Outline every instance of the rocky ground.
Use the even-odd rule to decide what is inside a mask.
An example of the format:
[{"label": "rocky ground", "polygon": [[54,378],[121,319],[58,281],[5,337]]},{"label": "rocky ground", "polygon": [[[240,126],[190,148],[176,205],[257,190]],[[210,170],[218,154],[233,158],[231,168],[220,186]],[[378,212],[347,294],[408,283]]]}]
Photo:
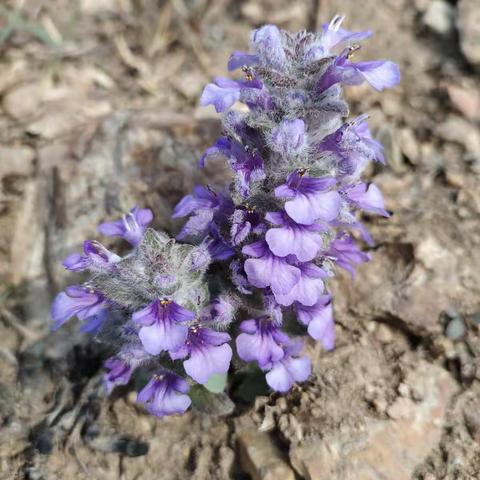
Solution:
[{"label": "rocky ground", "polygon": [[[6,0],[0,4],[0,479],[40,479],[205,480],[214,479],[339,480],[480,479],[480,187],[480,5],[477,0],[295,0],[169,0]],[[385,144],[389,166],[370,173],[383,188],[392,219],[367,219],[377,242],[373,261],[359,269],[355,284],[341,274],[334,285],[338,343],[332,354],[308,344],[315,371],[310,381],[285,396],[261,396],[253,401],[231,386],[236,403],[234,412],[224,416],[188,415],[160,420],[146,416],[134,405],[132,394],[120,391],[107,400],[99,388],[102,352],[69,326],[54,335],[49,332],[49,304],[53,295],[73,278],[63,271],[58,262],[93,234],[96,224],[137,204],[154,209],[157,227],[173,231],[178,227],[169,220],[171,206],[203,176],[194,169],[199,154],[219,133],[219,120],[210,109],[197,108],[201,88],[214,75],[224,73],[229,51],[246,47],[249,29],[266,22],[275,23],[290,30],[313,29],[337,12],[346,14],[349,29],[372,28],[377,35],[362,48],[360,58],[391,58],[402,66],[403,84],[382,95],[361,86],[347,90],[353,113],[369,112],[375,133]],[[208,172],[209,183],[221,182],[225,174],[217,170]]]}]

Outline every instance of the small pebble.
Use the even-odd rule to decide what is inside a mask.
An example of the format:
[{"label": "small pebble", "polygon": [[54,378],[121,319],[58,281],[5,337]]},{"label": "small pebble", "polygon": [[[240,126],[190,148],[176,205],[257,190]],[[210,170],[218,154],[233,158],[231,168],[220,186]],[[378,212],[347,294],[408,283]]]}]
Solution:
[{"label": "small pebble", "polygon": [[447,35],[451,33],[454,27],[455,10],[450,4],[443,0],[433,0],[429,5],[423,16],[423,23],[430,29],[436,33],[442,35]]},{"label": "small pebble", "polygon": [[389,327],[383,324],[380,324],[377,329],[375,333],[375,336],[377,340],[384,344],[388,344],[389,343],[393,340],[393,336],[391,331]]},{"label": "small pebble", "polygon": [[403,397],[409,397],[410,395],[410,389],[408,385],[404,383],[400,383],[398,387],[398,393]]},{"label": "small pebble", "polygon": [[456,341],[460,339],[464,336],[466,332],[466,328],[464,323],[461,318],[453,318],[448,324],[445,332],[447,337],[454,341]]},{"label": "small pebble", "polygon": [[377,412],[382,413],[384,413],[386,410],[388,406],[386,399],[382,398],[378,398],[373,401],[373,404]]},{"label": "small pebble", "polygon": [[283,397],[282,397],[278,399],[276,404],[279,408],[281,412],[286,412],[287,410],[287,402],[285,398]]}]

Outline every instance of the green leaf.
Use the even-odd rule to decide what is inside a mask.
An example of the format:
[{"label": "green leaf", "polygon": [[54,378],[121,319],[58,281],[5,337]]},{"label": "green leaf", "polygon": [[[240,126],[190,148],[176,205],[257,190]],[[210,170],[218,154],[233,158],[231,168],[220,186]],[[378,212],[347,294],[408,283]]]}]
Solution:
[{"label": "green leaf", "polygon": [[218,393],[223,392],[226,384],[227,378],[227,373],[222,374],[214,373],[209,378],[205,386],[206,389],[213,393]]},{"label": "green leaf", "polygon": [[192,401],[192,407],[199,412],[204,414],[216,416],[226,416],[233,412],[235,406],[231,399],[224,393],[215,394],[209,391],[201,385],[196,385],[190,388],[189,395]]}]

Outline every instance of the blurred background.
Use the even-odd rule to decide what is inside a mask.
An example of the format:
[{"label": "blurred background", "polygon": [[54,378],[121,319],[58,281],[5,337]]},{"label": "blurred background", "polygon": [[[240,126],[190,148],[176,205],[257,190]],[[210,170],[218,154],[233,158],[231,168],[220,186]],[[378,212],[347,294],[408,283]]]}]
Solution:
[{"label": "blurred background", "polygon": [[[480,74],[480,1],[474,0],[55,0],[0,1],[0,479],[136,479],[341,480],[480,479]],[[383,191],[392,219],[366,219],[376,242],[373,261],[359,269],[356,283],[341,274],[334,284],[338,345],[332,354],[307,344],[315,369],[311,380],[285,396],[272,395],[254,398],[234,390],[235,412],[222,417],[191,414],[160,420],[146,416],[134,405],[134,394],[122,391],[105,400],[96,387],[101,371],[102,352],[79,334],[73,324],[51,335],[49,305],[54,294],[74,280],[58,263],[87,238],[96,238],[96,225],[137,205],[153,208],[156,227],[172,232],[178,227],[169,218],[172,206],[198,182],[222,182],[226,174],[217,166],[202,174],[195,167],[203,149],[213,143],[221,128],[213,108],[199,108],[198,100],[204,85],[215,75],[224,75],[230,51],[247,49],[249,30],[269,22],[289,30],[316,30],[336,13],[347,15],[344,27],[353,30],[373,29],[376,35],[364,43],[356,60],[387,58],[399,63],[403,77],[400,86],[380,94],[364,86],[346,89],[353,115],[368,112],[372,130],[385,147],[388,165],[370,172]]]}]

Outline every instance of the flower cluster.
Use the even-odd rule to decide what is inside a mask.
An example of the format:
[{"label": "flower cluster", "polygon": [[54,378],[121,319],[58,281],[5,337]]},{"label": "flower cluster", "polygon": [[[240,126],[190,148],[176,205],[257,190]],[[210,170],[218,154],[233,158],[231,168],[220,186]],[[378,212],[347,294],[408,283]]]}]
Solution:
[{"label": "flower cluster", "polygon": [[217,157],[227,160],[235,178],[222,192],[207,186],[198,186],[175,207],[173,218],[187,218],[176,241],[147,228],[152,219],[151,211],[135,209],[119,221],[99,225],[101,234],[122,236],[134,249],[122,259],[95,241],[86,241],[83,254],[71,254],[63,264],[69,270],[90,270],[91,278],[83,285],[69,287],[55,298],[52,311],[56,329],[75,314],[82,322],[82,328],[117,346],[117,354],[106,362],[106,389],[128,383],[133,372],[140,366],[151,372],[151,379],[137,396],[151,414],[162,415],[185,411],[190,404],[189,383],[207,384],[213,374],[227,374],[232,356],[229,331],[235,336],[235,354],[244,362],[257,362],[271,388],[283,392],[310,377],[310,360],[301,354],[302,341],[288,333],[287,324],[294,318],[328,351],[334,347],[335,333],[331,295],[326,286],[337,265],[354,275],[357,264],[369,261],[369,254],[362,252],[353,235],[355,231],[367,244],[373,241],[358,217],[358,211],[389,217],[379,188],[360,179],[369,161],[384,163],[382,147],[370,134],[366,115],[348,120],[349,110],[342,96],[342,86],[366,82],[379,91],[399,83],[399,68],[390,61],[353,62],[351,57],[359,47],[355,42],[372,36],[370,31],[354,33],[341,28],[343,17],[336,17],[318,33],[302,32],[292,35],[269,24],[251,32],[251,52],[233,52],[228,63],[229,70],[242,69],[245,79],[217,78],[203,90],[201,105],[212,105],[222,114],[223,134],[200,158],[200,167]]}]

